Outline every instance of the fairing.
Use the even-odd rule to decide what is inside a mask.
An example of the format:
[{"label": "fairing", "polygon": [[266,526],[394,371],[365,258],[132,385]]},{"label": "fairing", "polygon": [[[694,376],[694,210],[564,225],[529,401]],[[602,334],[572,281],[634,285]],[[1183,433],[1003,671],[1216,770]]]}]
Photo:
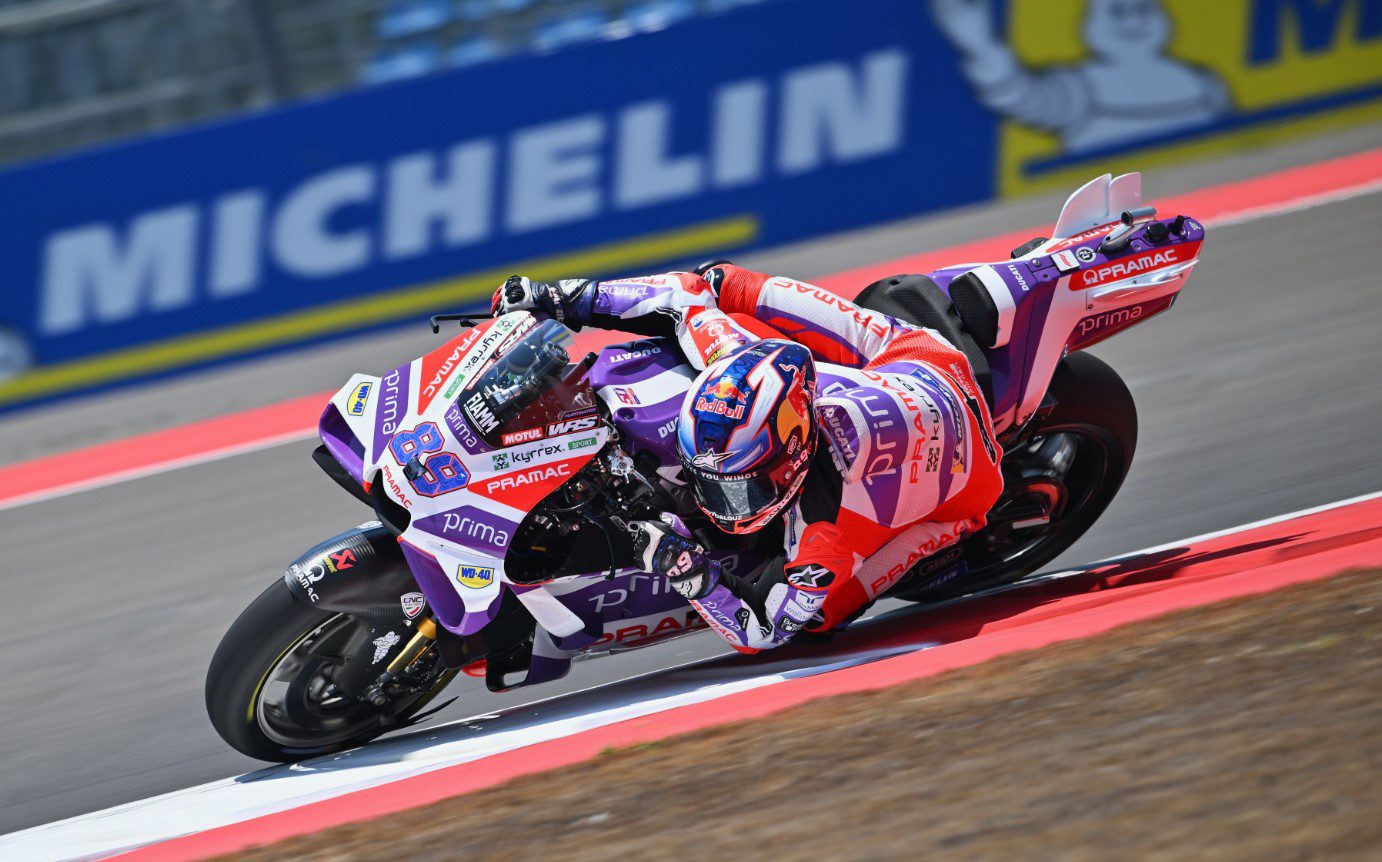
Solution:
[{"label": "fairing", "polygon": [[609,346],[603,350],[590,370],[591,383],[621,432],[624,448],[635,458],[643,454],[653,458],[666,477],[671,478],[679,469],[675,433],[677,419],[684,397],[697,373],[685,359],[675,341],[667,338],[653,338]]},{"label": "fairing", "polygon": [[[381,484],[388,498],[409,514],[398,541],[441,624],[459,635],[474,634],[494,618],[507,584],[504,559],[509,543],[527,512],[603,450],[611,432],[595,412],[594,396],[582,366],[566,366],[569,331],[521,311],[470,328],[436,350],[378,379],[358,375],[335,396],[322,421],[323,441],[365,487]],[[487,411],[507,397],[505,388],[529,369],[507,367],[527,349],[563,350],[558,377],[532,387],[537,399],[512,415],[496,416]],[[566,635],[584,626],[575,615],[526,591],[515,591],[546,629]],[[373,390],[359,398],[354,389],[364,381]],[[497,400],[486,401],[481,394],[494,394]]]}]

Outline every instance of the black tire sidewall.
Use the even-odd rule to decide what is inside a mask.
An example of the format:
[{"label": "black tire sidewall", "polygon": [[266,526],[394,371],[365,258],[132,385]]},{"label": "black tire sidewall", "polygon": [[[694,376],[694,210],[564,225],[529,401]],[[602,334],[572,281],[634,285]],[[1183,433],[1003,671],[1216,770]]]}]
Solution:
[{"label": "black tire sidewall", "polygon": [[266,676],[288,650],[304,636],[333,616],[298,602],[283,580],[279,579],[262,592],[240,615],[226,632],[214,654],[207,673],[205,692],[208,715],[217,732],[233,747],[249,756],[272,761],[296,760],[341,749],[345,744],[307,748],[288,747],[276,742],[262,732],[255,717],[255,702]]},{"label": "black tire sidewall", "polygon": [[986,571],[981,570],[987,563],[980,548],[980,534],[965,541],[965,558],[975,577],[966,576],[937,598],[1013,581],[1034,573],[1063,553],[1095,523],[1115,497],[1131,467],[1137,443],[1138,425],[1135,402],[1124,381],[1107,363],[1088,353],[1074,353],[1061,360],[1048,390],[1057,403],[1051,413],[1039,420],[1038,433],[1047,434],[1068,430],[1077,431],[1101,441],[1107,461],[1103,477],[1093,496],[1075,516],[1063,524],[1059,536],[1035,552]]}]

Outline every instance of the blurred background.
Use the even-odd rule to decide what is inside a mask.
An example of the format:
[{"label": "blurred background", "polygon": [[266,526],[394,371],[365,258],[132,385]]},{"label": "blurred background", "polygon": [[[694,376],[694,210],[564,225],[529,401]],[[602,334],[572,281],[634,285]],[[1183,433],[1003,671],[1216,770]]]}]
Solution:
[{"label": "blurred background", "polygon": [[768,0],[95,0],[5,0],[0,9],[0,162],[8,164],[302,98],[329,94],[364,85],[395,81],[532,51],[552,51],[568,45],[655,30],[686,19]]},{"label": "blurred background", "polygon": [[14,0],[0,4],[0,242],[7,301],[0,311],[0,411],[419,319],[425,312],[472,305],[519,265],[536,275],[624,272],[766,247],[953,207],[1074,187],[1096,173],[1170,165],[1375,121],[1382,115],[1382,11],[1377,0],[1232,0],[1208,5],[1182,0],[865,0],[857,5],[820,0]]}]

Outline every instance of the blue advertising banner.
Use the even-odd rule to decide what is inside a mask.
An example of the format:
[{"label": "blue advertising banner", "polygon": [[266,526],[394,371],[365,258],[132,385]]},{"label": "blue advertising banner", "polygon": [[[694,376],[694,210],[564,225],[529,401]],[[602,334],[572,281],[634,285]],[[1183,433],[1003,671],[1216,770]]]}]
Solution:
[{"label": "blue advertising banner", "polygon": [[424,78],[14,170],[0,176],[0,241],[8,300],[0,310],[0,352],[29,369],[0,385],[0,406],[475,304],[509,271],[545,277],[627,271],[791,240],[994,196],[999,122],[973,99],[952,51],[916,0],[782,0],[650,34]]}]

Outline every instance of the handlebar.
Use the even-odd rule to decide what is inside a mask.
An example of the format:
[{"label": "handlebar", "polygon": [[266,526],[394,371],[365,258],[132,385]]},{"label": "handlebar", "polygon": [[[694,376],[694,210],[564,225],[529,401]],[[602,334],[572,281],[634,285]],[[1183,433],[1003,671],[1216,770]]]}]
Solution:
[{"label": "handlebar", "polygon": [[457,321],[464,329],[475,325],[480,321],[494,318],[492,313],[486,312],[460,314],[455,313],[443,314],[436,314],[429,317],[429,324],[433,333],[437,334],[440,330],[440,323],[448,321]]}]

